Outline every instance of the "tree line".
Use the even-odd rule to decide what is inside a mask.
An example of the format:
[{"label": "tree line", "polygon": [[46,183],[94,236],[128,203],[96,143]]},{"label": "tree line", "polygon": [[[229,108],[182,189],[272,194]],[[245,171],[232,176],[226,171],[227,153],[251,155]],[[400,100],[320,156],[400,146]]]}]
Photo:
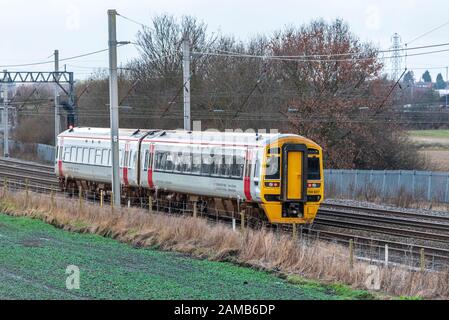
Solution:
[{"label": "tree line", "polygon": [[[192,119],[201,121],[202,129],[267,129],[271,129],[303,135],[319,143],[324,148],[326,167],[333,168],[412,169],[422,168],[423,164],[396,117],[395,106],[401,102],[400,88],[382,73],[383,66],[376,47],[359,39],[341,19],[331,21],[317,20],[298,26],[288,26],[269,35],[258,35],[246,41],[209,31],[206,24],[196,18],[188,16],[178,19],[170,15],[161,15],[152,19],[150,27],[141,29],[137,35],[138,57],[119,70],[120,127],[174,129],[183,127],[182,39],[189,38],[192,55],[191,70],[191,99]],[[79,126],[109,126],[108,73],[99,70],[86,80],[80,81],[76,87],[78,98]]]}]

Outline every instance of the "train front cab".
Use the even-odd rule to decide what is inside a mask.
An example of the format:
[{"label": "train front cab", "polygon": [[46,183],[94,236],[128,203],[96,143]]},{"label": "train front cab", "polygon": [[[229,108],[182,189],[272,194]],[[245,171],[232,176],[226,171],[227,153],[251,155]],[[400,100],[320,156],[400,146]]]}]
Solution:
[{"label": "train front cab", "polygon": [[299,138],[285,138],[268,146],[265,151],[264,161],[263,165],[261,190],[262,206],[268,218],[271,223],[307,224],[312,223],[323,199],[324,190],[323,175],[322,152],[321,148],[317,145]]}]

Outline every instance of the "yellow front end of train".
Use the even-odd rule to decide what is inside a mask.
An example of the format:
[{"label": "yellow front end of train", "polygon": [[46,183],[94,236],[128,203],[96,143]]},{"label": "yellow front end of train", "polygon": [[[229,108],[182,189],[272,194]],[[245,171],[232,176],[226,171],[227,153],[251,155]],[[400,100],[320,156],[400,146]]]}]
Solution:
[{"label": "yellow front end of train", "polygon": [[312,223],[316,215],[324,196],[324,179],[322,150],[320,146],[308,139],[296,136],[280,139],[265,148],[264,160],[262,172],[261,191],[262,207],[268,219],[272,223],[305,224]]}]

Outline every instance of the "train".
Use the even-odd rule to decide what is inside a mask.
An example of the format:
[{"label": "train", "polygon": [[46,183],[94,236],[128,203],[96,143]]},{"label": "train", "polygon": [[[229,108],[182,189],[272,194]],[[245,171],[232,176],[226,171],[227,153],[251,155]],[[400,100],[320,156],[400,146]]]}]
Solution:
[{"label": "train", "polygon": [[[294,134],[197,131],[146,129],[119,129],[119,148],[121,193],[123,200],[130,199],[155,199],[145,203],[168,203],[169,210],[192,210],[192,206],[198,206],[201,213],[209,211],[237,214],[244,212],[249,216],[261,219],[270,223],[285,224],[309,224],[313,222],[324,196],[323,155],[322,148],[310,139]],[[55,172],[59,179],[61,189],[75,191],[82,190],[98,194],[111,195],[111,140],[109,128],[73,127],[58,135],[55,165]]]}]

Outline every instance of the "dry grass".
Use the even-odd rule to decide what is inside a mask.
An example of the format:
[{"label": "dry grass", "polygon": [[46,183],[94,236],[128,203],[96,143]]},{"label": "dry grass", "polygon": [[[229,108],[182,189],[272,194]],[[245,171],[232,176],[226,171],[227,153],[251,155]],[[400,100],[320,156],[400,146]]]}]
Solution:
[{"label": "dry grass", "polygon": [[[307,244],[293,241],[291,237],[266,231],[247,230],[243,232],[236,232],[224,225],[210,225],[205,220],[188,217],[169,216],[149,213],[143,210],[135,208],[111,211],[110,207],[101,207],[84,203],[81,210],[78,201],[62,198],[52,201],[49,196],[30,193],[28,197],[23,193],[3,193],[0,202],[0,211],[15,216],[26,216],[43,220],[66,230],[84,233],[94,233],[112,238],[138,246],[156,246],[164,250],[172,250],[200,258],[223,261],[229,261],[259,269],[278,272],[283,275],[299,275],[303,277],[334,283],[339,282],[347,284],[354,288],[365,289],[367,263],[355,262],[353,268],[349,268],[348,252],[345,247],[318,241]],[[421,296],[425,298],[449,298],[449,272],[413,272],[401,268],[381,267],[381,290],[385,293],[393,295]]]},{"label": "dry grass", "polygon": [[[373,184],[366,183],[364,188],[354,193],[354,185],[350,183],[346,196],[334,191],[339,189],[335,184],[331,184],[327,187],[325,197],[329,199],[354,200],[364,202],[369,202],[382,205],[389,205],[401,208],[419,209],[449,212],[449,204],[447,203],[434,201],[430,202],[426,200],[418,199],[413,195],[405,190],[405,188],[400,188],[394,196],[386,197],[380,195],[378,190]],[[437,197],[444,199],[444,190]],[[422,191],[420,192],[416,192],[416,194],[426,195],[426,191]]]}]

